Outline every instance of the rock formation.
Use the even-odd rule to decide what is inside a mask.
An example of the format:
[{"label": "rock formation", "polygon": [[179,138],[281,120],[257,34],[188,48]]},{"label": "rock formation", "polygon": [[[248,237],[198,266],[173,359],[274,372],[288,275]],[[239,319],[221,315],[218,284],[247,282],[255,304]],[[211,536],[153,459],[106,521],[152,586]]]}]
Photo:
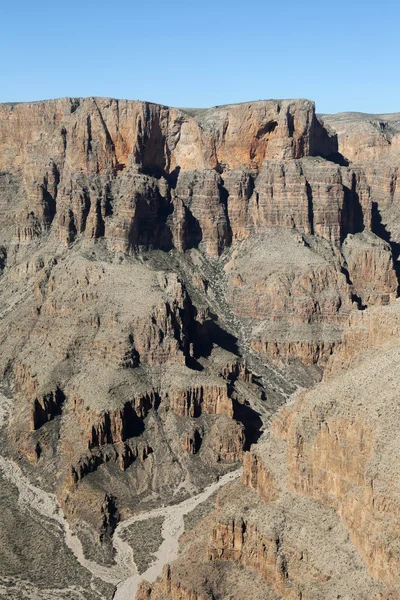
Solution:
[{"label": "rock formation", "polygon": [[337,115],[318,117],[310,100],[263,101],[201,109],[175,109],[144,102],[89,98],[0,105],[0,386],[12,402],[1,435],[5,465],[17,465],[21,476],[53,495],[77,540],[80,565],[96,574],[90,584],[82,577],[84,591],[108,600],[126,572],[109,575],[122,550],[115,538],[118,526],[136,514],[181,502],[243,462],[243,477],[220,491],[216,503],[183,537],[178,559],[166,568],[158,583],[141,583],[137,599],[203,600],[207,598],[251,598],[303,600],[349,598],[371,600],[399,595],[396,466],[396,380],[400,235],[397,186],[399,119],[395,116]]},{"label": "rock formation", "polygon": [[[365,334],[350,365],[342,359],[348,356],[349,333],[360,328],[355,323],[348,324],[346,346],[332,357],[336,368],[319,384],[309,391],[298,394],[294,401],[280,410],[272,421],[269,437],[244,456],[242,481],[232,484],[219,493],[214,514],[183,537],[180,558],[167,569],[159,583],[140,591],[136,598],[160,599],[207,598],[210,593],[216,596],[224,583],[224,570],[241,566],[245,571],[244,580],[253,571],[274,590],[274,598],[302,599],[347,597],[360,599],[397,598],[400,592],[398,538],[399,534],[398,511],[399,494],[397,474],[399,470],[396,448],[398,444],[398,388],[396,374],[399,357],[398,319],[400,306],[397,302],[389,307],[369,309],[361,313]],[[389,324],[379,338],[372,334],[374,321]],[[195,563],[204,575],[202,581],[193,572]],[[241,598],[231,587],[232,598]],[[260,586],[256,578],[254,586]]]}]

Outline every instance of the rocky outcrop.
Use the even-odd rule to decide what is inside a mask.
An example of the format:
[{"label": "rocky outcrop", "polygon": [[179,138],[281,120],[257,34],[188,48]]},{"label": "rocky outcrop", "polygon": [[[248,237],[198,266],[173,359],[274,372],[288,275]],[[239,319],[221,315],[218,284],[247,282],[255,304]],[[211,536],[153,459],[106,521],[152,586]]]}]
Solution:
[{"label": "rocky outcrop", "polygon": [[233,413],[232,400],[229,399],[227,385],[226,383],[219,386],[207,386],[191,387],[181,391],[174,389],[170,395],[170,407],[177,415],[184,416],[196,417],[200,416],[202,412],[212,415],[223,414],[232,417]]},{"label": "rocky outcrop", "polygon": [[[273,583],[277,592],[285,598],[313,597],[312,590],[307,590],[305,577],[311,573],[311,564],[307,565],[306,571],[299,571],[300,561],[287,546],[290,536],[287,532],[288,512],[283,508],[287,493],[291,494],[289,513],[293,510],[296,502],[303,502],[303,498],[310,499],[309,512],[320,510],[321,504],[331,510],[330,515],[349,531],[351,540],[376,583],[369,576],[368,595],[360,588],[356,597],[373,598],[382,584],[393,593],[400,585],[396,539],[398,534],[396,488],[393,477],[397,467],[389,455],[396,436],[393,430],[395,418],[394,404],[397,391],[392,378],[398,358],[397,340],[390,342],[390,334],[380,349],[379,339],[369,341],[370,350],[366,351],[367,338],[358,351],[363,351],[351,369],[331,378],[309,392],[299,395],[293,405],[282,410],[273,421],[270,440],[244,458],[243,484],[254,491],[267,506],[248,518],[243,514],[242,520],[226,521],[226,517],[215,527],[211,544],[210,560],[220,559],[245,562],[249,567],[263,572],[264,579]],[[283,547],[283,557],[279,558],[282,545],[274,546],[274,540],[262,537],[261,533],[266,511],[275,510],[277,501],[283,505],[275,515],[275,528],[282,531]],[[332,575],[319,579],[322,589],[330,590]],[[391,313],[394,309],[370,309],[363,314],[368,314]],[[305,559],[305,545],[303,545],[301,561]],[[347,581],[347,594],[352,584]],[[282,460],[276,460],[278,451]]]},{"label": "rocky outcrop", "polygon": [[195,428],[191,428],[190,432],[185,436],[183,441],[183,445],[186,451],[191,454],[197,454],[201,446],[202,440],[202,433],[199,429],[194,427]]},{"label": "rocky outcrop", "polygon": [[394,268],[392,251],[388,243],[373,234],[365,233],[348,236],[343,245],[343,254],[345,258],[350,279],[352,283],[354,292],[360,298],[362,305],[387,304],[397,297],[398,282]]},{"label": "rocky outcrop", "polygon": [[[232,581],[227,587],[223,576],[224,568],[235,570],[241,580],[247,580],[247,593],[257,598],[261,590],[264,598],[286,598],[291,600],[331,598],[347,594],[351,597],[369,600],[377,600],[383,597],[381,585],[373,580],[349,541],[348,536],[340,520],[331,510],[310,501],[293,497],[273,501],[269,505],[262,502],[254,492],[232,485],[230,489],[219,494],[215,516],[201,524],[202,529],[207,528],[206,534],[202,533],[200,526],[183,537],[181,555],[163,574],[162,579],[151,586],[143,585],[136,598],[150,598],[151,600],[200,597],[211,593],[215,595],[222,589],[236,600],[244,597]],[[208,542],[206,554],[200,544],[206,536]],[[219,584],[212,585],[218,573],[220,577]]]},{"label": "rocky outcrop", "polygon": [[109,411],[97,416],[93,410],[92,412],[85,410],[82,400],[73,399],[74,404],[73,407],[77,424],[88,432],[88,440],[87,444],[89,449],[106,444],[118,444],[127,440],[140,434],[143,426],[141,423],[145,418],[150,410],[159,406],[160,399],[157,393],[151,391],[124,404],[120,410],[116,411]]},{"label": "rocky outcrop", "polygon": [[[397,529],[396,504],[397,494],[391,473],[396,466],[388,454],[394,439],[392,431],[394,414],[390,407],[397,393],[392,387],[390,373],[382,366],[371,373],[371,363],[366,359],[360,366],[324,385],[324,394],[316,411],[308,404],[316,398],[312,393],[303,403],[302,409],[294,414],[293,425],[289,428],[287,464],[288,486],[296,492],[319,500],[337,510],[350,534],[353,541],[373,576],[389,586],[398,587],[399,557],[396,548]],[[396,362],[398,351],[378,353],[382,365]],[[344,392],[351,390],[350,407]],[[334,394],[337,401],[328,408]],[[373,396],[379,390],[379,395],[371,405]],[[306,419],[308,424],[306,428],[301,425]],[[353,409],[357,400],[357,412]],[[376,365],[377,356],[372,363]]]},{"label": "rocky outcrop", "polygon": [[[107,238],[115,248],[125,252],[153,248],[185,250],[201,244],[210,255],[219,255],[230,243],[271,226],[297,228],[308,234],[316,234],[337,244],[349,233],[356,233],[371,226],[371,191],[376,179],[357,167],[347,168],[321,158],[335,158],[338,149],[335,135],[323,126],[315,115],[314,104],[308,101],[263,101],[203,110],[180,110],[147,103],[88,98],[0,106],[0,122],[2,157],[0,165],[2,197],[6,207],[12,197],[16,210],[4,218],[14,220],[15,235],[20,242],[28,241],[48,231],[53,224],[62,240],[70,244],[83,235],[89,239]],[[11,221],[7,220],[2,228],[3,235],[9,236]],[[389,186],[393,193],[393,181]]]},{"label": "rocky outcrop", "polygon": [[[203,111],[182,111],[153,104],[97,98],[0,105],[0,139],[3,198],[13,195],[17,184],[20,195],[14,224],[16,237],[22,243],[46,233],[55,219],[62,239],[71,244],[80,233],[94,239],[105,236],[111,239],[116,247],[126,250],[143,247],[170,248],[174,238],[177,248],[188,247],[203,238],[209,253],[219,253],[231,235],[226,217],[225,194],[216,171],[244,166],[259,169],[265,159],[285,159],[313,155],[328,155],[335,151],[335,138],[329,136],[316,117],[313,103],[307,101],[247,103]],[[173,208],[169,187],[174,186],[180,170],[182,175],[177,192],[186,190],[185,208],[176,200],[175,222],[172,228],[165,223]],[[215,199],[214,206],[206,209],[202,199],[205,195]],[[195,221],[200,222],[198,234],[191,230]],[[163,174],[167,179],[156,180]]]},{"label": "rocky outcrop", "polygon": [[400,239],[400,231],[398,225],[399,203],[399,189],[397,185],[400,150],[400,121],[399,114],[372,115],[360,113],[343,113],[336,115],[325,115],[323,119],[325,123],[333,128],[337,132],[339,152],[351,162],[351,167],[356,169],[359,181],[365,189],[369,188],[369,194],[372,205],[372,218],[371,225],[372,231],[391,244],[396,261],[399,253],[396,245]]},{"label": "rocky outcrop", "polygon": [[387,343],[392,343],[399,337],[400,331],[400,323],[399,300],[397,300],[388,306],[377,306],[372,310],[358,311],[351,313],[349,320],[344,329],[342,340],[331,360],[329,362],[325,371],[325,377],[327,378],[333,373],[339,371],[348,369],[357,359],[360,352],[366,350],[383,346]]},{"label": "rocky outcrop", "polygon": [[256,491],[264,502],[270,502],[276,500],[279,496],[279,486],[272,473],[266,467],[265,463],[261,457],[255,452],[250,453],[246,453],[243,458],[243,481],[244,485]]},{"label": "rocky outcrop", "polygon": [[400,117],[399,113],[392,114],[372,115],[360,113],[340,113],[335,115],[323,115],[322,119],[325,125],[330,126],[338,135],[338,142],[339,152],[345,157],[354,162],[374,161],[388,155],[398,153],[400,149]]},{"label": "rocky outcrop", "polygon": [[31,408],[31,430],[37,430],[44,424],[48,422],[61,413],[62,406],[65,400],[64,393],[58,387],[57,389],[34,399]]},{"label": "rocky outcrop", "polygon": [[306,339],[298,339],[299,335],[292,331],[286,337],[284,331],[282,337],[279,333],[274,335],[274,339],[271,339],[271,332],[263,332],[260,336],[258,332],[253,340],[251,346],[266,362],[271,359],[278,362],[288,362],[299,361],[303,364],[309,366],[313,365],[326,366],[330,357],[341,338],[340,331],[336,329],[330,338],[326,339],[326,333],[322,329],[322,335],[314,338],[311,332],[306,332]]},{"label": "rocky outcrop", "polygon": [[174,203],[183,202],[184,209],[183,222],[182,226],[175,222],[175,226],[186,236],[177,233],[174,237],[178,240],[178,246],[183,250],[197,246],[201,241],[204,245],[205,249],[211,256],[218,256],[226,247],[230,245],[232,236],[227,211],[227,191],[223,186],[223,182],[219,174],[211,170],[201,172],[197,171],[189,171],[183,172],[179,175],[176,188],[173,192]]},{"label": "rocky outcrop", "polygon": [[265,227],[278,226],[289,228],[296,228],[307,234],[315,234],[337,244],[349,233],[353,233],[369,227],[371,208],[368,188],[355,171],[344,169],[333,163],[319,158],[313,159],[308,158],[296,161],[269,161],[265,163],[256,181],[247,209],[247,226],[249,230],[261,233]]},{"label": "rocky outcrop", "polygon": [[[351,309],[352,304],[345,276],[336,263],[325,260],[317,252],[313,252],[301,235],[297,237],[278,230],[271,230],[267,240],[259,240],[259,244],[244,244],[225,268],[229,274],[227,298],[238,316],[256,318],[260,320],[298,322],[337,322],[346,317]],[[285,244],[285,252],[280,253],[281,244]]]},{"label": "rocky outcrop", "polygon": [[[237,355],[222,351],[222,359],[215,363],[207,357],[213,347],[212,328],[207,329],[207,311],[198,298],[199,307],[194,306],[183,280],[174,273],[147,266],[138,259],[118,259],[106,249],[96,245],[80,252],[63,250],[57,259],[48,260],[41,249],[4,274],[4,291],[9,290],[11,311],[3,315],[1,368],[13,378],[17,397],[18,414],[10,430],[10,440],[15,453],[39,471],[57,460],[57,475],[51,483],[71,520],[83,520],[99,531],[103,517],[100,509],[107,493],[113,495],[119,514],[130,511],[155,488],[165,502],[189,472],[201,465],[200,485],[207,485],[209,479],[223,473],[230,464],[239,461],[247,441],[244,427],[234,414],[230,388],[239,376],[244,386],[251,377]],[[32,281],[32,292],[15,296],[12,286]],[[186,436],[189,430],[201,432],[201,438]],[[123,484],[118,483],[121,472],[124,476]],[[137,496],[128,490],[137,489]]]},{"label": "rocky outcrop", "polygon": [[273,359],[285,362],[298,359],[305,364],[325,364],[341,336],[341,329],[352,309],[352,289],[342,268],[340,258],[331,254],[320,239],[315,245],[312,239],[298,233],[270,227],[266,232],[266,236],[249,239],[236,248],[225,268],[227,275],[227,298],[235,315],[242,318],[251,319],[251,346],[266,361]]},{"label": "rocky outcrop", "polygon": [[[168,596],[165,596],[174,600],[208,600],[209,596],[206,592],[202,594],[187,588],[179,581],[171,579],[171,571],[167,568],[165,572],[165,583],[163,592]],[[148,584],[144,583],[140,587],[136,596],[136,600],[150,600],[153,596],[151,588]]]},{"label": "rocky outcrop", "polygon": [[[335,600],[339,597],[376,600],[398,591],[396,452],[396,384],[390,373],[397,373],[399,227],[397,125],[395,117],[365,125],[365,118],[325,119],[325,127],[308,100],[264,101],[204,109],[175,109],[150,103],[88,98],[0,106],[0,374],[15,395],[10,422],[4,435],[10,456],[31,476],[55,493],[74,529],[91,539],[104,560],[112,560],[111,538],[119,520],[164,504],[180,502],[243,461],[243,479],[220,492],[215,513],[183,536],[180,557],[153,586],[143,585],[138,596],[153,600],[222,598],[264,600]],[[290,394],[322,379],[321,385],[303,393],[271,419]]]},{"label": "rocky outcrop", "polygon": [[[208,593],[205,576],[200,583],[190,572],[194,552],[201,573],[217,573],[224,562],[240,572],[256,573],[272,587],[278,596],[287,599],[333,599],[343,595],[366,600],[397,597],[400,589],[398,541],[398,494],[396,474],[399,468],[395,450],[397,443],[397,371],[400,354],[397,334],[399,307],[395,301],[388,306],[377,306],[353,312],[342,345],[337,347],[324,381],[308,391],[303,391],[277,413],[271,424],[269,436],[243,456],[243,481],[231,484],[218,494],[215,514],[182,538],[179,560],[173,563],[160,581],[147,588],[147,597],[153,600],[174,598],[177,592],[169,582],[179,582],[186,595]],[[233,598],[238,597],[233,585],[230,589]],[[207,530],[198,542],[200,528]]]},{"label": "rocky outcrop", "polygon": [[213,597],[217,597],[221,590],[235,600],[240,600],[250,594],[253,600],[277,600],[277,596],[273,591],[256,573],[248,574],[239,568],[229,568],[228,564],[220,563],[216,569],[211,563],[198,563],[194,558],[190,565],[191,575],[185,570],[168,567],[163,572],[162,584],[158,586],[151,586],[145,582],[141,583],[136,596],[136,600],[208,600]]}]

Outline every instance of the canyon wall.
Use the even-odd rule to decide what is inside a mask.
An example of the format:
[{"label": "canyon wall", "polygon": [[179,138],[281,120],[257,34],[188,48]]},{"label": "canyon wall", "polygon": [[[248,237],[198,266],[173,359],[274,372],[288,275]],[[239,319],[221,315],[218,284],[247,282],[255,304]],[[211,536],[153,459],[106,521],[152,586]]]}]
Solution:
[{"label": "canyon wall", "polygon": [[[208,593],[217,594],[220,588],[214,581],[226,569],[240,569],[249,575],[254,572],[254,586],[270,585],[276,598],[301,600],[344,597],[359,599],[397,598],[400,592],[399,565],[398,473],[399,469],[396,448],[398,444],[398,384],[396,375],[400,354],[397,331],[399,306],[397,302],[388,307],[374,307],[360,313],[362,323],[348,325],[347,332],[362,327],[365,332],[362,344],[353,353],[349,364],[348,346],[351,338],[331,359],[336,369],[331,369],[323,382],[308,391],[301,392],[273,418],[269,436],[244,455],[242,481],[231,484],[219,493],[214,513],[182,537],[180,555],[158,582],[138,593],[137,598],[166,599],[206,598]],[[379,322],[386,324],[377,336],[373,326]],[[191,574],[195,563],[203,577]],[[240,598],[233,584],[230,589],[233,598]]]},{"label": "canyon wall", "polygon": [[[203,109],[176,109],[145,102],[90,98],[0,105],[0,369],[2,385],[13,398],[11,416],[4,438],[8,454],[21,465],[26,475],[52,491],[87,549],[105,561],[113,560],[112,536],[119,521],[139,512],[187,498],[243,461],[243,480],[220,492],[214,514],[183,537],[180,557],[154,586],[142,585],[139,598],[190,600],[224,596],[241,600],[248,587],[253,598],[315,600],[343,597],[374,600],[398,591],[396,440],[397,305],[400,243],[398,172],[398,120],[393,116],[316,116],[314,104],[308,100],[261,101]],[[311,388],[286,405],[296,390]]]}]

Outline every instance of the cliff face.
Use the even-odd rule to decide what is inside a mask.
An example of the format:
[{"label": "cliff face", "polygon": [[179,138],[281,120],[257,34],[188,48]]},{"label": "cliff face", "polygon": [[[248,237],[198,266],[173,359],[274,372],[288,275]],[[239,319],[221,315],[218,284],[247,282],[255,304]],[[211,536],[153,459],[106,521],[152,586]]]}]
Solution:
[{"label": "cliff face", "polygon": [[[53,243],[71,244],[103,240],[112,252],[130,253],[155,249],[186,251],[198,247],[211,257],[218,257],[241,240],[249,240],[237,257],[245,255],[258,235],[268,259],[256,268],[266,271],[261,278],[269,291],[250,312],[255,319],[261,319],[263,335],[256,334],[252,347],[273,358],[286,361],[299,357],[306,364],[325,363],[340,335],[340,326],[354,301],[362,305],[386,303],[397,294],[397,282],[392,259],[397,259],[397,250],[390,246],[390,232],[384,230],[380,214],[389,203],[391,207],[396,193],[393,177],[388,192],[390,199],[381,197],[370,172],[372,165],[346,164],[339,153],[347,150],[335,134],[322,126],[310,101],[266,101],[198,110],[180,110],[147,103],[88,98],[0,106],[0,242],[3,263],[14,264],[15,252],[46,240],[50,232]],[[246,295],[256,290],[247,284],[245,259],[240,266],[242,272],[229,283],[229,300],[236,317],[241,317],[253,303]],[[283,243],[289,250],[281,256],[286,271],[280,282],[271,273],[275,263],[268,258],[281,251]],[[326,319],[336,327],[317,333],[307,325]],[[291,322],[299,323],[291,335],[275,333],[269,322],[280,320],[280,331],[289,332]],[[296,277],[289,271],[295,244],[304,246],[296,260]],[[282,293],[293,300],[294,306],[271,306]],[[236,256],[234,252],[229,269],[235,271]],[[365,271],[369,281],[365,290]]]},{"label": "cliff face", "polygon": [[[22,241],[32,239],[47,231],[55,218],[61,239],[71,243],[81,232],[91,239],[106,236],[123,249],[140,246],[172,247],[172,237],[178,238],[175,245],[191,243],[192,231],[188,232],[189,239],[179,240],[179,230],[185,227],[185,221],[197,220],[206,242],[209,237],[211,252],[217,255],[229,240],[224,187],[216,171],[246,167],[258,170],[266,159],[288,159],[311,155],[327,155],[335,151],[335,138],[329,136],[316,117],[313,103],[306,101],[260,102],[191,113],[147,103],[91,98],[87,99],[67,99],[29,104],[5,105],[0,106],[0,168],[3,205],[8,208],[2,222],[2,236],[13,235]],[[174,203],[171,192],[181,171],[183,179],[179,187],[189,187],[182,215],[169,226],[166,221]],[[204,195],[215,196],[214,206],[205,206]],[[199,170],[205,172],[199,183],[194,172]],[[219,232],[216,219],[222,221]]]},{"label": "cliff face", "polygon": [[339,152],[353,162],[365,162],[379,159],[390,155],[395,156],[400,151],[400,113],[375,115],[360,113],[341,113],[334,115],[322,115],[322,121],[337,133]]},{"label": "cliff face", "polygon": [[338,148],[342,156],[353,165],[357,165],[360,175],[365,183],[369,187],[372,201],[372,230],[392,245],[396,261],[399,254],[398,245],[400,239],[399,216],[399,198],[398,175],[400,151],[400,113],[377,115],[371,115],[360,113],[343,113],[343,114],[323,116],[323,121],[337,132]]},{"label": "cliff face", "polygon": [[[390,307],[369,309],[362,312],[365,336],[358,350],[354,350],[352,363],[338,366],[338,358],[348,355],[347,344],[332,357],[337,371],[309,391],[302,391],[290,404],[279,411],[272,421],[269,436],[244,456],[242,481],[229,486],[219,493],[214,514],[200,525],[207,530],[199,544],[199,531],[195,529],[182,537],[180,557],[148,592],[148,599],[201,597],[209,587],[192,576],[190,566],[196,560],[202,573],[214,573],[206,579],[211,582],[224,564],[258,574],[265,583],[272,586],[276,595],[286,599],[336,598],[340,595],[360,599],[397,598],[400,592],[398,539],[399,535],[398,508],[399,494],[397,474],[399,467],[395,449],[398,444],[398,388],[396,375],[400,355],[397,328],[399,309],[397,302]],[[373,334],[374,321],[389,325],[382,328],[380,338]],[[219,587],[211,583],[212,594]],[[232,587],[232,597],[240,598]]]},{"label": "cliff face", "polygon": [[319,160],[295,161],[310,156],[337,156],[336,136],[327,132],[316,117],[313,103],[306,101],[259,102],[197,111],[181,111],[146,103],[91,98],[87,99],[68,99],[30,104],[4,105],[0,106],[0,164],[3,211],[2,238],[30,240],[46,232],[55,219],[59,237],[70,244],[81,233],[90,238],[107,237],[117,249],[160,247],[186,249],[202,241],[210,254],[217,255],[234,239],[245,237],[252,231],[260,231],[266,226],[296,227],[337,242],[347,234],[369,226],[371,207],[368,188],[359,172]]},{"label": "cliff face", "polygon": [[[329,117],[317,118],[313,103],[305,100],[255,102],[204,109],[175,109],[149,103],[88,98],[0,106],[0,382],[13,397],[9,423],[0,436],[10,461],[17,459],[25,474],[53,492],[84,547],[105,562],[114,560],[113,535],[119,522],[140,511],[183,500],[243,461],[243,481],[220,491],[214,516],[184,537],[180,558],[153,587],[143,583],[138,598],[182,600],[227,597],[242,600],[249,588],[253,598],[325,599],[344,597],[375,600],[393,588],[397,594],[397,497],[390,464],[396,441],[395,383],[375,362],[396,368],[398,267],[399,263],[397,119],[382,127],[355,117]],[[270,427],[270,419],[296,390],[314,385],[323,375],[323,382],[280,411]]]},{"label": "cliff face", "polygon": [[[10,444],[40,470],[53,463],[57,471],[57,493],[67,513],[76,518],[83,517],[96,526],[102,522],[102,499],[110,494],[115,498],[121,513],[130,508],[151,488],[167,499],[172,485],[178,485],[186,472],[193,473],[201,466],[198,482],[206,482],[211,475],[223,472],[229,464],[240,460],[243,449],[250,443],[246,426],[236,414],[235,381],[241,378],[240,357],[215,346],[212,334],[207,334],[208,320],[205,309],[195,309],[183,283],[175,274],[145,267],[140,261],[125,259],[116,264],[99,256],[69,253],[47,267],[39,268],[40,277],[34,280],[33,288],[3,320],[2,339],[2,370],[4,377],[12,375],[18,400],[15,419],[10,428]],[[10,269],[3,277],[3,284],[12,297],[14,270]],[[193,446],[185,447],[184,438],[194,436]],[[121,483],[113,465],[126,475]],[[101,481],[106,471],[110,479],[107,484]],[[138,492],[133,498],[129,491],[132,485]]]}]

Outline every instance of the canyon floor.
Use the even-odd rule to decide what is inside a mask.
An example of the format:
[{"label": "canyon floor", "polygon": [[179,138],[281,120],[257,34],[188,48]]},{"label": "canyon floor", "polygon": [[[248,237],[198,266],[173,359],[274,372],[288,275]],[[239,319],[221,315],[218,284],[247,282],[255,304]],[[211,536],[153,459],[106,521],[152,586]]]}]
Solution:
[{"label": "canyon floor", "polygon": [[[72,533],[67,520],[55,496],[34,485],[25,477],[16,463],[0,456],[0,468],[2,475],[2,531],[8,529],[11,537],[16,537],[12,548],[18,556],[10,557],[10,547],[2,544],[2,567],[0,595],[28,598],[89,598],[103,597],[104,592],[113,592],[113,599],[124,600],[134,597],[140,581],[155,581],[167,564],[176,557],[179,538],[184,530],[184,516],[190,514],[218,490],[241,475],[241,469],[237,469],[224,475],[217,481],[206,487],[204,491],[181,502],[142,513],[122,521],[113,532],[114,565],[104,566],[86,558],[78,536]],[[138,572],[132,547],[124,540],[124,535],[134,523],[158,520],[162,522],[158,547],[148,554],[149,567],[141,573]],[[30,580],[24,581],[17,577],[26,566],[19,553],[21,540],[28,548],[32,545],[34,556],[25,555],[25,561],[32,561],[37,587]],[[4,396],[0,395],[0,423],[3,428],[6,424],[11,402]],[[59,570],[48,569],[49,549],[46,545],[49,538],[60,562]],[[67,572],[64,576],[69,585],[57,590],[60,584],[60,570],[64,570],[67,565]],[[10,529],[9,510],[13,511],[11,522],[15,529]],[[11,568],[14,561],[17,568],[13,578]],[[146,539],[140,539],[140,545],[144,545]],[[56,590],[52,587],[56,583]]]},{"label": "canyon floor", "polygon": [[69,98],[33,103],[0,104],[0,595],[15,600],[322,600],[397,600],[400,596],[400,481],[399,444],[400,285],[400,115],[318,114],[310,100],[269,100],[203,109],[177,109],[151,103],[100,98]]}]

